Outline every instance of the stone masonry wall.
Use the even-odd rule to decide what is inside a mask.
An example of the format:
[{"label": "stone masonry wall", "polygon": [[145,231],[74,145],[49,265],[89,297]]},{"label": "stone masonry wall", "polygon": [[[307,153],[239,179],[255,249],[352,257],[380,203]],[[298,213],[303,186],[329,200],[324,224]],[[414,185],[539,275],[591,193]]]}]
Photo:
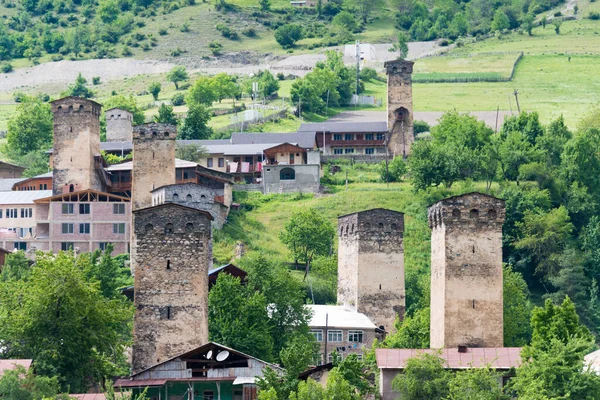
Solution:
[{"label": "stone masonry wall", "polygon": [[387,332],[393,332],[395,317],[403,318],[405,309],[404,249],[403,244],[404,220],[403,213],[382,209],[374,209],[340,218],[338,222],[338,233],[341,233],[338,260],[338,302],[350,306],[348,299],[354,300],[356,309],[368,316],[375,325],[384,327]]},{"label": "stone masonry wall", "polygon": [[135,253],[135,306],[133,360],[133,373],[137,372],[204,344],[208,341],[208,318],[207,313],[208,291],[208,268],[212,258],[211,243],[211,222],[209,214],[173,204],[166,204],[134,212],[133,218],[137,249]]},{"label": "stone masonry wall", "polygon": [[503,347],[503,289],[502,266],[502,227],[505,217],[504,201],[478,193],[472,193],[443,200],[430,207],[428,214],[429,224],[432,230],[431,321],[431,348],[455,347],[462,345],[473,347]]},{"label": "stone masonry wall", "polygon": [[111,142],[131,142],[133,135],[133,115],[129,111],[116,108],[105,111],[106,121],[106,141]]},{"label": "stone masonry wall", "polygon": [[406,157],[410,152],[410,147],[414,141],[413,112],[412,89],[412,82],[413,62],[402,60],[396,60],[394,61],[389,61],[384,64],[388,78],[388,101],[387,103],[389,140],[388,147],[393,156],[402,156]]},{"label": "stone masonry wall", "polygon": [[52,102],[54,142],[53,163],[53,181],[52,186],[54,195],[75,191],[90,189],[103,191],[104,189],[95,167],[94,156],[100,155],[100,129],[99,120],[101,105],[93,101],[75,97],[68,97]]}]

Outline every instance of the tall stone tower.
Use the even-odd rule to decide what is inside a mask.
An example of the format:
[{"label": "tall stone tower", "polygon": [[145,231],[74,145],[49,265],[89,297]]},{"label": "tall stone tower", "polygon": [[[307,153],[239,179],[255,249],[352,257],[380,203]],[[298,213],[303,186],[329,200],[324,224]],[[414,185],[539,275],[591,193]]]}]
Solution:
[{"label": "tall stone tower", "polygon": [[429,226],[432,230],[431,245],[431,319],[430,348],[448,348],[460,346],[477,347],[503,347],[503,293],[502,248],[502,227],[505,217],[505,201],[479,193],[470,193],[445,199],[431,206],[428,211]]},{"label": "tall stone tower", "polygon": [[207,212],[171,203],[167,203],[157,206],[133,211],[133,227],[136,239],[133,247],[137,248],[134,254],[136,268],[134,276],[135,294],[134,340],[132,359],[132,368],[135,373],[204,344],[208,341],[208,268],[212,259],[211,232],[211,215]]},{"label": "tall stone tower", "polygon": [[353,308],[366,315],[378,326],[383,326],[388,333],[393,330],[395,317],[403,318],[405,309],[404,246],[403,248],[404,215],[400,212],[384,209],[373,209],[339,217],[338,222],[339,243],[338,248],[338,303]]},{"label": "tall stone tower", "polygon": [[176,127],[169,124],[154,123],[135,126],[133,130],[133,157],[132,180],[132,210],[148,207],[152,206],[152,196],[151,191],[159,187],[176,183],[175,170],[175,151]]},{"label": "tall stone tower", "polygon": [[113,108],[105,111],[106,121],[106,141],[111,142],[122,142],[120,141],[128,142],[132,141],[133,133],[133,115],[129,111],[117,108]]},{"label": "tall stone tower", "polygon": [[89,189],[104,191],[104,186],[101,178],[102,168],[100,150],[100,127],[99,120],[101,109],[101,105],[91,100],[77,97],[66,97],[52,102],[54,142],[53,159],[53,195]]},{"label": "tall stone tower", "polygon": [[388,121],[388,129],[389,135],[388,148],[392,155],[396,156],[400,155],[406,157],[410,152],[410,148],[414,140],[413,113],[412,82],[413,62],[404,60],[385,61],[384,65],[388,79],[388,99],[387,103]]}]

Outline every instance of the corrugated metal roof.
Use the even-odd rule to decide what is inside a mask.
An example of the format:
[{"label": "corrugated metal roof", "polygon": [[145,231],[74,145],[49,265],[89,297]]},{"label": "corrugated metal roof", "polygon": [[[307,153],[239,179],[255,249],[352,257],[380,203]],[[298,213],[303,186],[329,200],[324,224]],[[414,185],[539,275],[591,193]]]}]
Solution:
[{"label": "corrugated metal roof", "polygon": [[375,330],[377,327],[366,315],[343,306],[321,305],[306,305],[305,307],[312,311],[312,316],[308,326],[313,327],[326,327],[326,319],[328,328],[371,329]]},{"label": "corrugated metal roof", "polygon": [[21,182],[27,179],[28,178],[7,178],[3,179],[0,179],[0,192],[7,191],[12,191],[12,188],[14,184]]},{"label": "corrugated metal roof", "polygon": [[[521,348],[467,348],[466,353],[459,353],[458,348],[441,349],[440,357],[445,361],[445,367],[449,369],[460,369],[481,368],[488,365],[492,368],[497,369],[504,369],[517,368],[521,363]],[[378,369],[402,369],[406,367],[407,360],[424,353],[434,354],[439,350],[433,349],[376,349],[376,357]]]},{"label": "corrugated metal roof", "polygon": [[32,363],[32,359],[3,359],[5,360],[0,359],[0,378],[4,373],[5,371],[9,370],[13,370],[17,368],[17,366],[22,366],[27,370],[29,369]]},{"label": "corrugated metal roof", "polygon": [[0,205],[12,205],[33,204],[35,200],[47,197],[52,196],[52,190],[38,190],[36,191],[10,191],[0,192]]},{"label": "corrugated metal roof", "polygon": [[279,133],[232,133],[231,139],[231,143],[235,145],[242,144],[264,144],[268,143],[277,144],[281,144],[286,142],[290,143],[294,143],[303,148],[312,149],[315,143],[315,133],[311,131],[303,132],[297,131],[299,132]]},{"label": "corrugated metal roof", "polygon": [[[115,164],[111,165],[106,168],[107,171],[121,171],[132,170],[133,161],[128,161],[119,164]],[[192,162],[188,161],[175,158],[175,168],[194,168],[199,164]]]},{"label": "corrugated metal roof", "polygon": [[282,143],[261,143],[259,144],[238,144],[216,145],[209,145],[205,146],[209,154],[220,154],[232,156],[241,155],[263,155],[264,150],[278,145]]},{"label": "corrugated metal roof", "polygon": [[387,122],[385,121],[380,121],[376,122],[334,122],[312,123],[303,123],[298,130],[300,132],[318,132],[347,133],[380,133],[388,131]]}]

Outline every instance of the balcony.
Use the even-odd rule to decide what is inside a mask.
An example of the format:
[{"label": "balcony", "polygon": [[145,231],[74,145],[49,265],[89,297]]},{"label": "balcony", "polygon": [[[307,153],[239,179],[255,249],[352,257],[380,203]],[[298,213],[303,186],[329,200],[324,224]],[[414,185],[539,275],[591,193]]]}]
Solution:
[{"label": "balcony", "polygon": [[230,173],[251,173],[258,172],[258,169],[256,165],[252,164],[249,165],[247,171],[242,171],[242,167],[241,163],[237,163],[237,168],[233,169],[231,164],[227,164],[227,172]]},{"label": "balcony", "polygon": [[330,143],[332,147],[372,147],[385,146],[385,140],[334,140]]}]

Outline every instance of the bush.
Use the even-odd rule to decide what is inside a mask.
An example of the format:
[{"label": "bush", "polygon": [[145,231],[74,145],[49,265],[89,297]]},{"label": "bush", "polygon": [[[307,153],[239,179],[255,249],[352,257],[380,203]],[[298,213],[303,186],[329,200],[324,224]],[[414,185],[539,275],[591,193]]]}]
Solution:
[{"label": "bush", "polygon": [[414,133],[415,135],[426,132],[429,132],[431,128],[427,122],[423,121],[416,120],[413,124]]},{"label": "bush", "polygon": [[220,23],[216,25],[216,29],[220,32],[222,36],[227,38],[231,40],[235,40],[239,39],[239,37],[238,33],[230,28],[229,26],[222,23]]},{"label": "bush", "polygon": [[170,53],[172,57],[177,57],[181,55],[182,53],[182,51],[179,47],[176,49],[171,50],[171,53]]},{"label": "bush", "polygon": [[219,42],[215,41],[212,41],[209,45],[209,47],[213,55],[215,56],[219,55],[222,48],[222,46]]},{"label": "bush", "polygon": [[168,30],[164,28],[160,28],[162,29],[159,29],[158,34],[159,32],[159,35],[163,36],[168,34]]},{"label": "bush", "polygon": [[600,20],[600,13],[596,12],[590,12],[588,16],[589,19],[592,20]]},{"label": "bush", "polygon": [[360,78],[364,81],[369,82],[378,78],[378,74],[377,74],[376,70],[366,67],[360,71]]},{"label": "bush", "polygon": [[177,106],[184,105],[185,103],[185,98],[184,94],[180,93],[178,93],[174,95],[171,100],[173,106]]},{"label": "bush", "polygon": [[248,37],[255,37],[256,35],[256,30],[253,28],[247,28],[242,31],[242,34]]},{"label": "bush", "polygon": [[133,54],[131,50],[128,46],[124,46],[121,54],[125,57],[130,56]]},{"label": "bush", "polygon": [[184,23],[180,29],[181,32],[188,32],[190,31],[189,26],[188,24]]},{"label": "bush", "polygon": [[295,43],[303,38],[303,34],[302,27],[296,24],[287,24],[278,28],[275,32],[275,38],[278,43],[284,48],[288,48],[294,46]]},{"label": "bush", "polygon": [[20,92],[17,92],[13,93],[13,100],[17,103],[21,103],[27,97],[25,93],[18,91]]},{"label": "bush", "polygon": [[561,11],[558,11],[554,13],[554,17],[561,17],[562,15]]},{"label": "bush", "polygon": [[101,82],[101,78],[98,76],[94,77],[93,76],[92,81],[93,85],[99,85]]},{"label": "bush", "polygon": [[13,70],[13,66],[9,63],[5,63],[4,65],[3,63],[1,67],[0,65],[0,71],[3,73],[8,73],[12,71]]},{"label": "bush", "polygon": [[280,72],[280,73],[277,74],[277,76],[278,80],[282,81],[285,80],[285,76],[284,74]]}]

